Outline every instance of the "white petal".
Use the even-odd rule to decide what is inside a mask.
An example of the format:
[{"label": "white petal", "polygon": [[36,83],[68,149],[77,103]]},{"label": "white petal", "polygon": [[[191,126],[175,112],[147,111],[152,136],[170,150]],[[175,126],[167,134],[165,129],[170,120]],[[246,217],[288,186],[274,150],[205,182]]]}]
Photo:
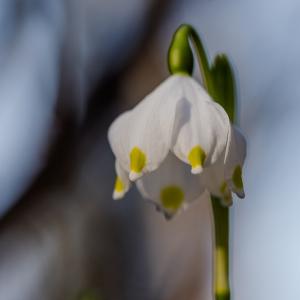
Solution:
[{"label": "white petal", "polygon": [[127,111],[120,115],[111,125],[108,132],[108,139],[113,152],[118,162],[123,168],[129,172],[129,167],[130,163],[129,158],[129,135],[131,116],[131,112]]},{"label": "white petal", "polygon": [[228,141],[224,157],[225,162],[222,161],[222,158],[218,159],[216,163],[205,169],[205,172],[200,176],[201,180],[204,180],[207,188],[210,192],[213,195],[220,198],[225,205],[232,205],[232,198],[231,191],[235,192],[240,198],[244,198],[244,193],[241,175],[242,166],[243,166],[246,155],[246,142],[244,137],[236,127],[232,125],[228,137]]},{"label": "white petal", "polygon": [[181,81],[181,86],[183,90],[184,96],[181,101],[180,111],[176,113],[173,135],[173,151],[178,158],[192,166],[192,173],[200,173],[202,168],[214,163],[223,154],[226,147],[227,140],[230,129],[230,122],[228,116],[222,107],[211,99],[205,90],[192,78],[187,77]]},{"label": "white petal", "polygon": [[166,159],[156,171],[146,174],[140,179],[137,182],[138,188],[144,197],[152,201],[158,209],[165,213],[168,218],[180,211],[185,209],[192,201],[200,197],[204,192],[204,186],[199,183],[199,177],[191,174],[188,166],[182,162],[171,153],[169,153]]},{"label": "white petal", "polygon": [[212,196],[214,196],[220,198],[220,199],[224,205],[228,206],[232,204],[232,196],[230,188],[228,183],[225,179],[224,168],[224,163],[222,158],[219,159],[219,160],[210,166],[209,165],[199,177],[202,185],[203,183]]},{"label": "white petal", "polygon": [[116,160],[115,165],[117,176],[114,188],[113,194],[113,198],[114,200],[118,200],[124,197],[125,193],[126,194],[130,187],[130,183],[128,173],[121,167],[120,163]]},{"label": "white petal", "polygon": [[232,126],[231,129],[228,141],[228,145],[226,150],[225,161],[225,178],[229,183],[231,188],[240,198],[244,198],[244,194],[242,178],[242,169],[246,156],[246,141],[244,137],[240,131],[234,126]]},{"label": "white petal", "polygon": [[205,185],[205,186],[213,196],[220,197],[222,196],[221,187],[224,181],[224,165],[222,161],[223,160],[218,160],[217,162],[210,166],[206,168],[204,172],[200,175],[199,179],[206,184]]},{"label": "white petal", "polygon": [[181,97],[178,81],[180,81],[180,76],[171,76],[154,90],[154,91],[145,98],[132,110],[120,116],[111,126],[109,132],[109,140],[115,155],[122,165],[129,173],[130,180],[134,181],[141,177],[143,173],[152,171],[156,169],[166,157],[169,150],[172,137],[172,132],[176,109],[178,101]]}]

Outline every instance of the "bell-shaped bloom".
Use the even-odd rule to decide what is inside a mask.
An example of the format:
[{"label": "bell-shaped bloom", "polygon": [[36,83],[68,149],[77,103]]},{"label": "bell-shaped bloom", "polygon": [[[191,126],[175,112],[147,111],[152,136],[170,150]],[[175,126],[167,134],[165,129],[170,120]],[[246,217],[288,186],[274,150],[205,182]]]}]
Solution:
[{"label": "bell-shaped bloom", "polygon": [[170,216],[186,207],[193,200],[200,197],[206,190],[213,191],[216,186],[209,179],[209,173],[213,177],[214,172],[218,173],[221,169],[221,176],[216,179],[215,184],[226,182],[228,189],[242,194],[239,170],[236,166],[242,166],[243,159],[235,157],[244,152],[240,148],[240,140],[236,137],[235,132],[225,111],[219,104],[212,100],[205,90],[191,77],[184,75],[172,75],[147,96],[135,107],[119,116],[110,126],[108,136],[111,147],[116,159],[116,168],[117,178],[113,198],[120,199],[128,191],[131,181],[137,181],[138,188],[145,197],[153,201],[160,210]]}]

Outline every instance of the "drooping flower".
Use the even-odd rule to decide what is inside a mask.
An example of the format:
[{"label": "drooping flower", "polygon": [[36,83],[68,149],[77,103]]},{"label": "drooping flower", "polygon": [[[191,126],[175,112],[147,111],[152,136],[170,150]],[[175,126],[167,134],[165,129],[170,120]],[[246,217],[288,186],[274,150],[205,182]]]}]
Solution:
[{"label": "drooping flower", "polygon": [[189,203],[208,191],[225,199],[231,195],[231,189],[241,196],[243,192],[241,180],[241,170],[245,154],[244,140],[238,131],[232,126],[226,113],[220,105],[211,99],[203,87],[190,76],[177,74],[171,76],[160,85],[134,108],[124,113],[115,120],[111,126],[108,133],[109,141],[116,159],[116,168],[117,178],[113,195],[114,199],[120,199],[129,190],[130,182],[138,180],[137,185],[142,194],[156,203],[159,208],[167,214],[171,215],[185,208]]}]

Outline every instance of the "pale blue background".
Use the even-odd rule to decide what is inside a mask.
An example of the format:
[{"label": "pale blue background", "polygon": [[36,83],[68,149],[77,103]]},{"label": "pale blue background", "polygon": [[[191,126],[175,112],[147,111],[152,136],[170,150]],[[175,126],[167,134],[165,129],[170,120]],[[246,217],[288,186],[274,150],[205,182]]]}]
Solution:
[{"label": "pale blue background", "polygon": [[[210,57],[220,52],[228,53],[235,70],[238,84],[239,108],[239,123],[248,140],[248,152],[244,176],[246,199],[236,202],[231,211],[231,223],[233,300],[300,300],[300,216],[299,168],[300,128],[299,112],[300,108],[300,2],[296,0],[227,0],[175,1],[169,6],[162,23],[154,36],[153,41],[161,58],[161,68],[165,70],[165,55],[171,36],[177,26],[183,22],[191,23],[201,35]],[[38,26],[30,27],[36,19],[29,17],[26,26],[19,27],[11,21],[14,17],[14,1],[3,1],[0,6],[0,36],[0,214],[4,215],[11,206],[18,201],[37,175],[46,160],[44,151],[56,125],[52,113],[57,103],[72,107],[79,123],[85,112],[87,95],[96,80],[103,77],[112,69],[117,69],[124,62],[140,36],[149,1],[107,1],[89,2],[89,12],[83,11],[79,1],[67,2],[69,7],[55,1],[40,7],[42,17],[47,17],[45,22],[38,18]],[[21,221],[21,226],[9,227],[0,237],[0,253],[5,266],[0,273],[0,294],[7,295],[6,300],[19,300],[20,294],[27,300],[40,299],[38,295],[44,295],[45,299],[60,299],[50,294],[46,297],[45,290],[56,291],[69,275],[65,267],[63,274],[60,268],[60,239],[61,229],[56,221],[56,210],[50,214],[51,230],[38,231],[47,220],[43,215],[48,208],[34,211],[41,219],[28,217],[36,227],[27,229]],[[146,228],[150,237],[146,242],[148,249],[150,279],[134,270],[136,278],[146,279],[154,292],[159,286],[166,273],[165,266],[167,260],[184,253],[179,269],[187,272],[199,264],[187,258],[199,255],[200,242],[207,246],[202,252],[207,270],[203,268],[200,272],[206,277],[204,289],[208,295],[210,272],[209,241],[203,241],[197,234],[197,240],[189,238],[196,223],[200,232],[209,230],[205,227],[209,223],[207,214],[202,215],[204,226],[200,228],[201,223],[190,221],[202,217],[194,211],[168,225],[146,208],[137,207],[146,214]],[[91,156],[101,157],[95,167],[95,174],[80,177],[74,184],[78,190],[82,183],[85,189],[84,194],[92,195],[93,187],[102,188],[101,192],[93,193],[100,199],[110,197],[114,171],[103,172],[113,166],[112,157],[108,150],[104,127],[98,147]],[[72,57],[64,63],[70,74],[66,75],[75,88],[75,96],[71,104],[65,99],[57,98],[58,70],[56,51],[46,54],[44,49],[54,49],[61,43],[66,43],[66,53]],[[67,198],[67,217],[62,213],[72,230],[68,232],[70,249],[76,259],[71,234],[77,237],[83,217],[83,210],[81,206],[74,208],[75,198],[81,193],[67,190],[67,197],[54,196],[54,203],[61,203]],[[168,289],[187,278],[185,273],[171,272],[172,276]],[[65,20],[73,21],[67,41],[60,36]],[[114,205],[108,213],[126,216],[131,209],[130,205],[122,214]],[[43,71],[27,73],[28,63],[34,71],[37,60],[37,67]],[[170,237],[170,226],[180,238]],[[48,29],[54,39],[44,40]],[[39,233],[37,241],[31,238],[31,231],[35,236],[35,229]],[[36,34],[21,35],[29,28]],[[129,198],[139,197],[134,191]],[[69,19],[65,17],[67,12],[74,17]],[[71,285],[81,281],[76,277]],[[81,43],[85,44],[84,48],[76,48]],[[76,274],[82,271],[76,269],[71,273]],[[30,129],[31,135],[22,134]],[[104,216],[108,212],[101,207]],[[46,97],[41,101],[40,93]],[[41,84],[40,73],[44,76]],[[30,87],[22,85],[26,81]],[[46,89],[39,91],[40,85]],[[134,295],[134,287],[129,294]]]}]

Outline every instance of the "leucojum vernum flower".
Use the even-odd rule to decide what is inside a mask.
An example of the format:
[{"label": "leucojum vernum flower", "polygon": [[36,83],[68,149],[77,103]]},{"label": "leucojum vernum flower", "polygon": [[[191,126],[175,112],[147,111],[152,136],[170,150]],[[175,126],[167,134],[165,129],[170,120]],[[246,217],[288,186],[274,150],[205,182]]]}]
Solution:
[{"label": "leucojum vernum flower", "polygon": [[[112,124],[109,129],[108,136],[110,145],[115,156],[116,181],[113,193],[113,199],[122,199],[134,181],[143,197],[153,202],[159,211],[163,212],[166,217],[170,217],[184,210],[195,200],[210,196],[212,197],[216,237],[216,272],[221,274],[215,274],[215,293],[216,299],[230,299],[228,280],[222,280],[227,278],[228,266],[220,268],[223,259],[227,259],[228,237],[228,226],[223,225],[223,232],[220,232],[218,224],[222,222],[228,223],[228,213],[226,207],[232,204],[232,192],[243,199],[244,195],[242,176],[242,169],[246,155],[246,141],[239,129],[233,124],[235,109],[235,90],[233,74],[228,61],[225,55],[219,55],[210,67],[201,42],[195,30],[190,25],[181,25],[174,35],[168,54],[168,64],[171,75],[147,96],[134,108],[121,114]],[[202,78],[202,84],[192,77],[194,59],[191,49],[191,43],[195,46],[199,61]],[[225,245],[219,242],[224,240],[225,234]]]}]

